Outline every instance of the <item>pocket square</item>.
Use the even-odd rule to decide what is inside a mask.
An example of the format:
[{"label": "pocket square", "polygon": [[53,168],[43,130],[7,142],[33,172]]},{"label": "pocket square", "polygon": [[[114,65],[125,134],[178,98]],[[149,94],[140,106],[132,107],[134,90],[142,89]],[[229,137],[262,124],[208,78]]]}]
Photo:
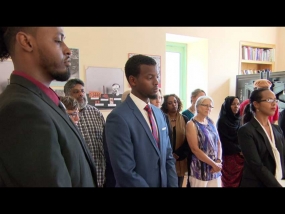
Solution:
[{"label": "pocket square", "polygon": [[166,130],[166,127],[163,127],[162,130]]}]

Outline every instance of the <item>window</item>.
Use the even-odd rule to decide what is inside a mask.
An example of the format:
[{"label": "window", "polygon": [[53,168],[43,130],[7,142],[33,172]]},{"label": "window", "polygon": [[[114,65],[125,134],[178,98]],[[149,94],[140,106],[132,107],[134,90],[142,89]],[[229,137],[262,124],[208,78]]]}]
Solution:
[{"label": "window", "polygon": [[170,42],[166,42],[166,62],[165,83],[165,94],[171,94],[173,93],[177,95],[181,100],[183,104],[183,109],[187,108],[187,73],[186,58],[187,44],[181,43]]}]

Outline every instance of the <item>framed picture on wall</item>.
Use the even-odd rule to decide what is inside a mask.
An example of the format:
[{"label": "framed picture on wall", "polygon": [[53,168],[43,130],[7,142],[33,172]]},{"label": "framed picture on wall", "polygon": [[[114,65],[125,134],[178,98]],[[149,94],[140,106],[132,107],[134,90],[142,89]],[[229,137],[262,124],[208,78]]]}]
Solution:
[{"label": "framed picture on wall", "polygon": [[14,66],[11,60],[6,61],[0,62],[0,74],[1,72],[0,79],[0,95],[10,83],[10,76],[14,69]]},{"label": "framed picture on wall", "polygon": [[[156,61],[157,65],[158,75],[159,73],[158,87],[161,88],[161,56],[157,55],[153,55],[143,54],[152,58]],[[128,54],[128,58],[129,58],[134,55],[137,55],[137,53],[130,53]]]}]

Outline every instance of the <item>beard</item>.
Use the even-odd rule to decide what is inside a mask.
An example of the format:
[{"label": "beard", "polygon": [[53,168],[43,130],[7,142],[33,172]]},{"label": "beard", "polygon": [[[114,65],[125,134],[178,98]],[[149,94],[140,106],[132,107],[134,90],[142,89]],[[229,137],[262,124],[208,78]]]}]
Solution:
[{"label": "beard", "polygon": [[67,67],[66,70],[66,72],[62,73],[56,71],[52,72],[51,73],[52,78],[57,81],[66,81],[70,78],[71,74],[69,67]]},{"label": "beard", "polygon": [[48,71],[50,76],[53,79],[51,80],[62,81],[66,81],[70,78],[71,74],[70,67],[65,66],[65,70],[62,69],[64,65],[64,63],[65,62],[61,61],[58,63],[54,60],[50,60],[51,57],[46,56],[42,50],[40,48],[39,51],[39,58],[41,66],[47,71]]},{"label": "beard", "polygon": [[156,99],[157,98],[157,94],[155,94],[147,96],[150,98],[148,99]]},{"label": "beard", "polygon": [[87,103],[88,104],[87,96],[86,93],[83,97],[83,102],[78,102],[79,104],[79,108],[80,110],[86,107]]}]

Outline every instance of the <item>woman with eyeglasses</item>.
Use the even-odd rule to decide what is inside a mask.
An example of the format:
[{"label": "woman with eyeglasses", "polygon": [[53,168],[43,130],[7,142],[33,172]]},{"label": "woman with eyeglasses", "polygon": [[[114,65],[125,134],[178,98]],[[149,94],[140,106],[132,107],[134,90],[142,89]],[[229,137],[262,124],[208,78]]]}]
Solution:
[{"label": "woman with eyeglasses", "polygon": [[[255,79],[253,86],[255,91],[255,89],[263,88],[267,88],[271,89],[272,85],[271,81],[270,81],[266,79],[257,79],[256,81]],[[271,123],[278,124],[279,114],[279,108],[276,108],[274,115],[270,115],[269,118],[269,120]],[[242,102],[241,101],[240,108],[240,114],[242,118],[243,116],[244,110],[246,106],[249,102],[249,99],[247,99]]]},{"label": "woman with eyeglasses", "polygon": [[212,119],[209,118],[209,116],[213,107],[213,101],[211,97],[207,96],[202,96],[197,99],[195,106],[196,108],[196,112],[193,118],[187,123],[186,128],[186,132],[187,140],[192,152],[192,160],[190,164],[190,170],[189,179],[191,187],[221,187],[222,153],[222,149],[220,139],[215,125]]},{"label": "woman with eyeglasses", "polygon": [[238,138],[237,133],[241,123],[240,108],[240,102],[238,97],[234,96],[227,96],[222,104],[221,108],[217,122],[217,128],[221,142],[223,154],[222,157],[223,162],[222,175],[221,180],[222,178],[222,187],[238,187],[240,183],[244,164],[244,159],[240,147],[238,143]]},{"label": "woman with eyeglasses", "polygon": [[66,109],[66,111],[69,116],[76,126],[78,124],[79,118],[79,105],[78,101],[74,98],[70,96],[63,96],[59,98],[61,99],[60,100],[64,105]]},{"label": "woman with eyeglasses", "polygon": [[250,96],[250,103],[245,107],[243,120],[244,124],[240,128],[238,132],[238,140],[245,160],[240,187],[280,187],[284,186],[285,171],[284,167],[285,141],[281,128],[277,125],[270,123],[269,116],[273,115],[278,107],[278,101],[274,93],[269,88],[260,88],[252,92]]}]

